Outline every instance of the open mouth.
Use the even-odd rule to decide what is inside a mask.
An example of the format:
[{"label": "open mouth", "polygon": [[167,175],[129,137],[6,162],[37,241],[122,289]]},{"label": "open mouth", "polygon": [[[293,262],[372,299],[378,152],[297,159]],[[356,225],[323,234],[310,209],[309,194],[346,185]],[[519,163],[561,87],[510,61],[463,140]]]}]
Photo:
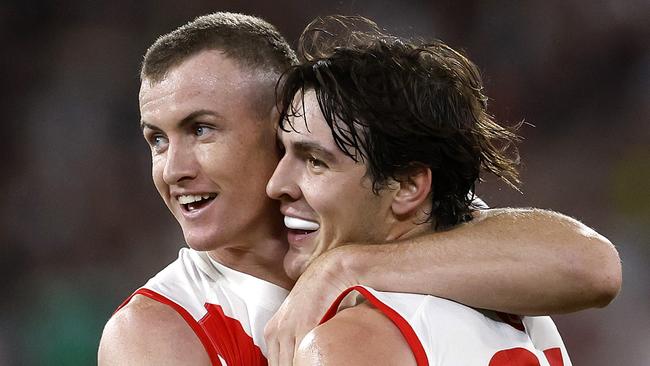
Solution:
[{"label": "open mouth", "polygon": [[180,195],[177,199],[184,211],[191,212],[200,209],[204,207],[217,197],[217,193],[208,193],[210,194],[194,195]]},{"label": "open mouth", "polygon": [[306,235],[314,232],[318,230],[320,226],[317,222],[311,221],[289,216],[285,216],[284,219],[285,226],[289,229],[289,232],[299,236]]}]

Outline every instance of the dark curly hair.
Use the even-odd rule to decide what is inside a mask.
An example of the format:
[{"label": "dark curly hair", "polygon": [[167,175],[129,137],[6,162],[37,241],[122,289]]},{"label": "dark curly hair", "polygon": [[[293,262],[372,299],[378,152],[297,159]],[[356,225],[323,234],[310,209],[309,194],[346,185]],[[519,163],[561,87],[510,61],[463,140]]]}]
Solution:
[{"label": "dark curly hair", "polygon": [[481,168],[496,175],[515,188],[519,181],[517,169],[518,155],[514,143],[518,138],[514,132],[497,124],[487,111],[487,101],[478,69],[471,61],[442,42],[407,41],[383,33],[375,23],[361,17],[330,16],[316,19],[303,32],[298,50],[302,63],[287,70],[277,84],[278,106],[281,112],[280,127],[286,131],[293,126],[287,117],[304,116],[304,104],[293,103],[295,96],[314,89],[321,110],[338,147],[353,160],[365,162],[376,195],[391,179],[398,180],[416,166],[429,168],[432,173],[431,197],[432,211],[429,216],[437,229],[449,227],[471,219],[473,193]]}]

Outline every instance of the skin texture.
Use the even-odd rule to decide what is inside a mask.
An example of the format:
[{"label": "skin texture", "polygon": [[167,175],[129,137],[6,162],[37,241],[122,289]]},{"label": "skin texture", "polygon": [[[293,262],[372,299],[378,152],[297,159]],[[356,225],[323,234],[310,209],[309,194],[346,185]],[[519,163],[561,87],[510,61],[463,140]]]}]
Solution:
[{"label": "skin texture", "polygon": [[[208,251],[211,257],[230,267],[287,288],[291,288],[292,282],[283,271],[281,265],[286,249],[285,235],[277,204],[264,194],[264,188],[277,162],[273,107],[271,102],[266,109],[260,107],[259,87],[271,88],[277,76],[256,74],[242,68],[218,51],[204,51],[190,58],[171,70],[161,82],[153,83],[143,80],[140,93],[141,124],[144,136],[151,148],[153,181],[164,202],[180,224],[188,245],[197,250]],[[110,319],[104,330],[99,351],[99,365],[144,365],[181,364],[194,365],[209,364],[206,353],[196,336],[182,319],[167,306],[138,295]],[[177,198],[181,194],[211,194],[217,197],[200,210],[190,213],[182,207]]]},{"label": "skin texture", "polygon": [[[386,316],[368,304],[362,304],[341,311],[331,320],[319,326],[309,333],[301,343],[296,354],[293,364],[297,366],[330,365],[362,365],[374,366],[379,364],[386,365],[415,365],[416,361],[408,345],[399,331]],[[367,356],[372,353],[372,357]]]},{"label": "skin texture", "polygon": [[[422,237],[411,244],[378,246],[353,245],[336,248],[315,259],[267,329],[270,365],[278,364],[281,355],[290,364],[296,344],[316,325],[324,310],[341,290],[362,281],[376,289],[428,293],[500,310],[520,309],[522,313],[559,312],[604,305],[614,297],[620,287],[620,265],[616,252],[607,240],[575,221],[564,216],[536,210],[505,210],[500,214],[487,216],[482,226],[470,225],[459,235]],[[160,83],[143,82],[140,100],[144,134],[152,149],[152,177],[161,196],[179,222],[189,245],[200,250],[207,250],[213,258],[230,267],[288,288],[293,284],[282,269],[286,240],[278,203],[265,197],[264,188],[278,161],[275,140],[273,101],[268,101],[268,113],[260,113],[260,90],[273,87],[277,76],[261,74],[240,67],[217,51],[203,51],[173,68]],[[167,359],[201,365],[186,350],[202,349],[198,340],[179,316],[170,316],[168,308],[149,299],[137,296],[106,323],[99,353],[100,365],[124,364],[159,365]],[[179,191],[186,193],[218,193],[217,197],[198,218],[186,218],[174,195]],[[212,115],[186,117],[204,110],[218,112]],[[402,271],[406,268],[418,273],[418,282]],[[473,264],[478,257],[487,270]],[[488,275],[494,288],[484,286]],[[543,293],[537,287],[544,278]],[[567,272],[572,275],[556,280]]]},{"label": "skin texture", "polygon": [[[152,148],[152,175],[155,186],[166,204],[179,223],[189,246],[199,251],[209,251],[213,258],[237,269],[242,262],[255,264],[262,269],[251,274],[286,287],[288,282],[276,265],[284,254],[283,230],[279,224],[277,204],[264,195],[264,188],[277,162],[277,153],[274,143],[272,104],[268,109],[267,121],[259,118],[255,88],[265,81],[242,69],[219,51],[205,51],[189,59],[173,70],[160,82],[152,84],[145,80],[140,90],[140,106],[144,137]],[[176,199],[182,194],[212,194],[217,196],[205,207],[190,213]]]},{"label": "skin texture", "polygon": [[126,307],[122,309],[113,316],[105,328],[100,345],[98,356],[98,364],[107,366],[138,365],[212,365],[200,341],[180,315],[167,306],[137,294]]},{"label": "skin texture", "polygon": [[[430,224],[422,224],[426,212],[430,211],[431,171],[425,168],[415,169],[400,181],[389,182],[389,187],[374,195],[371,182],[366,173],[366,165],[345,155],[337,146],[322,114],[314,92],[308,90],[302,98],[297,98],[297,102],[304,101],[305,118],[291,117],[293,129],[279,134],[285,153],[267,186],[268,195],[281,201],[281,209],[284,215],[298,213],[320,224],[319,229],[298,240],[289,240],[290,248],[284,263],[288,272],[301,268],[300,274],[318,256],[349,241],[375,241],[382,242],[410,237],[430,230]],[[310,331],[300,344],[293,360],[293,365],[375,365],[379,363],[393,365],[415,365],[415,359],[401,334],[389,319],[369,305],[365,304],[344,310],[332,319]],[[290,356],[280,354],[278,365],[291,364]]]},{"label": "skin texture", "polygon": [[[620,258],[613,245],[605,238],[576,220],[561,214],[544,210],[506,208],[478,212],[475,219],[452,230],[424,235],[394,243],[384,243],[380,245],[348,244],[330,250],[314,260],[297,281],[288,297],[264,329],[267,343],[276,355],[270,354],[269,359],[290,359],[305,335],[316,326],[331,303],[343,290],[355,285],[366,285],[379,290],[429,294],[450,299],[471,306],[524,315],[561,314],[593,307],[604,307],[614,299],[620,290],[622,279]],[[300,316],[295,316],[294,309],[301,309]]]},{"label": "skin texture", "polygon": [[305,94],[305,116],[307,121],[320,121],[309,125],[309,130],[302,117],[292,118],[294,131],[279,131],[278,136],[285,153],[267,186],[267,195],[281,201],[281,212],[286,216],[295,217],[319,223],[319,229],[308,234],[289,235],[289,249],[284,260],[285,271],[293,278],[297,278],[316,257],[345,240],[382,240],[389,234],[385,230],[393,220],[387,214],[393,197],[387,194],[380,196],[374,195],[370,189],[371,181],[366,175],[366,165],[356,163],[342,153],[336,145],[327,126],[323,120],[314,91]]},{"label": "skin texture", "polygon": [[[292,357],[291,347],[300,344],[293,362],[300,365],[376,364],[409,352],[400,335],[385,330],[386,323],[369,305],[352,311],[356,316],[338,316],[308,333],[317,323],[307,320],[312,313],[318,318],[326,309],[313,310],[313,304],[301,313],[302,323],[289,323],[294,318],[284,317],[285,310],[321,302],[354,284],[365,284],[389,291],[406,285],[401,292],[454,294],[454,301],[462,297],[464,303],[491,309],[496,297],[504,301],[500,310],[519,303],[511,290],[521,278],[511,282],[506,281],[509,272],[527,277],[528,283],[538,283],[539,287],[526,286],[518,289],[519,295],[530,296],[529,302],[539,304],[546,291],[544,279],[553,290],[546,304],[562,311],[573,305],[565,301],[555,302],[558,289],[552,282],[588,283],[595,263],[604,263],[609,256],[618,259],[610,244],[605,239],[576,221],[561,215],[541,211],[521,210],[515,213],[511,209],[476,212],[474,220],[457,228],[397,244],[375,246],[343,244],[355,241],[382,243],[390,240],[411,238],[429,230],[427,225],[418,225],[431,206],[427,197],[431,180],[430,173],[416,171],[401,183],[394,182],[377,196],[372,194],[363,164],[356,163],[337,148],[313,93],[308,91],[304,99],[307,124],[294,118],[292,130],[279,134],[285,153],[267,187],[268,195],[280,200],[282,212],[320,223],[319,229],[297,240],[290,240],[290,248],[284,263],[289,273],[303,274],[289,298],[267,327],[271,348],[278,356],[271,355],[270,364],[290,365]],[[605,305],[618,290],[617,276],[609,275],[621,270],[617,259],[600,279],[589,288],[567,286],[562,289],[567,297],[578,294],[585,297],[611,287],[613,293],[592,300]],[[593,246],[600,247],[603,257],[589,264],[589,258],[553,256],[564,250],[564,234],[571,232],[582,234],[585,239],[573,254],[590,251]],[[315,291],[310,286],[304,293],[301,280],[311,281],[316,273],[319,278],[326,278],[325,284]],[[557,273],[548,273],[538,268],[532,254],[547,265],[555,259],[559,264]],[[503,240],[512,246],[501,245],[498,249],[485,245],[486,234],[495,240]],[[553,246],[553,250],[525,240],[531,235]],[[431,281],[425,292],[421,273],[427,273],[428,278],[445,278],[445,281]],[[527,313],[533,307],[511,308],[516,313]],[[489,282],[492,293],[487,296],[480,287]],[[367,248],[368,260],[359,260],[359,253]],[[358,339],[364,339],[363,352],[359,351]],[[282,330],[292,326],[293,333],[283,334]],[[386,364],[409,364],[401,359]],[[337,262],[341,265],[327,270],[328,264]],[[520,231],[510,232],[507,227],[518,227]],[[481,232],[481,238],[474,237],[472,232]],[[466,284],[467,277],[474,279],[471,285]],[[508,288],[502,295],[493,293]],[[331,235],[332,227],[336,227],[336,235]],[[328,286],[336,290],[329,294]],[[522,268],[528,262],[528,271]],[[318,262],[328,256],[328,261]]]}]

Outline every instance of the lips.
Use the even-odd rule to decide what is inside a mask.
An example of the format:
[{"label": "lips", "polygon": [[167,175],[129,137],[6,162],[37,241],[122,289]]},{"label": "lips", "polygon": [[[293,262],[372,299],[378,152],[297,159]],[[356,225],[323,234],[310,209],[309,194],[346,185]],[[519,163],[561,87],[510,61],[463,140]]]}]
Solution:
[{"label": "lips", "polygon": [[179,195],[177,198],[180,204],[187,204],[195,202],[198,202],[202,200],[207,200],[216,197],[216,193],[206,193],[202,194],[194,194],[196,195],[191,194]]},{"label": "lips", "polygon": [[313,231],[318,230],[320,226],[317,222],[307,220],[295,217],[285,216],[284,219],[285,226],[290,229],[300,230],[307,231]]},{"label": "lips", "polygon": [[320,226],[317,222],[290,216],[285,216],[284,219],[285,226],[288,228],[287,234],[287,238],[290,245],[294,247],[301,246],[308,242],[307,240],[312,237],[316,233]]},{"label": "lips", "polygon": [[183,210],[188,213],[193,213],[205,207],[217,197],[217,193],[203,193],[201,194],[185,194],[177,196],[177,200],[181,206]]}]

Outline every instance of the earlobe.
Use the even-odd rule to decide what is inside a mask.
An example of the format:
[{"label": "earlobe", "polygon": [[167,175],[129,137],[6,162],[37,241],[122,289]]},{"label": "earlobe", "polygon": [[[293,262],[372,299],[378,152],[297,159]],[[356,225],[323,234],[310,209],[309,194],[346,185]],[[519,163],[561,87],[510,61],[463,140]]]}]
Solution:
[{"label": "earlobe", "polygon": [[393,212],[396,216],[409,216],[414,214],[427,203],[428,196],[431,191],[431,184],[432,180],[430,168],[418,167],[411,170],[400,179],[398,188],[394,196],[391,208]]}]

